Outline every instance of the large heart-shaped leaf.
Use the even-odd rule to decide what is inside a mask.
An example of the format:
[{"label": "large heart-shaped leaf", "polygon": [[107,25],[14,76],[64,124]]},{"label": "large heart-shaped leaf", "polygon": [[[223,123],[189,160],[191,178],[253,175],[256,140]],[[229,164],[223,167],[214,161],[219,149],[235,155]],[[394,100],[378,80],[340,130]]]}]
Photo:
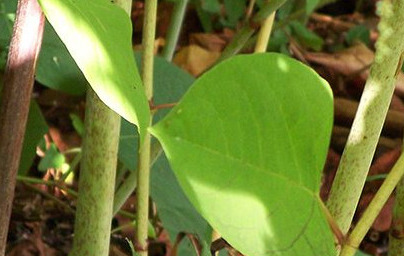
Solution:
[{"label": "large heart-shaped leaf", "polygon": [[135,63],[132,53],[131,42],[132,29],[130,20],[125,11],[108,0],[40,0],[39,2],[47,18],[81,70],[89,83],[103,102],[130,122],[139,126],[140,135],[144,134],[150,118],[149,107]]},{"label": "large heart-shaped leaf", "polygon": [[192,203],[219,233],[231,244],[243,253],[250,256],[285,255],[335,255],[333,237],[321,208],[318,194],[320,185],[321,173],[325,160],[331,132],[333,111],[332,94],[327,82],[321,78],[312,70],[299,62],[279,54],[257,54],[259,55],[239,56],[218,65],[197,80],[181,101],[164,119],[151,129],[152,134],[160,140],[172,167],[181,185]]}]

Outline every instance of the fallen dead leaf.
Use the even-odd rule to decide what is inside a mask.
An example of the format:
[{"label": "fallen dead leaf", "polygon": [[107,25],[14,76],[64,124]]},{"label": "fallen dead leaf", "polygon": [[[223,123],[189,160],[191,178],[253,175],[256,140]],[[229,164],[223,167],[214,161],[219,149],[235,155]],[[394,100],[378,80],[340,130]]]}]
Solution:
[{"label": "fallen dead leaf", "polygon": [[[340,73],[346,76],[353,78],[358,77],[365,82],[369,74],[369,69],[373,61],[374,57],[374,52],[370,49],[363,43],[358,43],[354,45],[354,46],[332,54],[325,53],[321,53],[305,52],[305,59],[313,63],[323,65]],[[401,71],[397,78],[395,93],[399,96],[403,98],[404,96],[404,75]]]},{"label": "fallen dead leaf", "polygon": [[214,64],[220,56],[222,54],[219,52],[214,52],[206,50],[196,45],[191,45],[181,49],[174,57],[173,62],[190,73],[196,77],[200,75]]},{"label": "fallen dead leaf", "polygon": [[234,35],[234,31],[233,31],[229,29],[225,29],[222,34],[204,33],[195,33],[190,35],[190,44],[195,44],[200,46],[210,51],[219,52],[221,52],[230,41]]}]

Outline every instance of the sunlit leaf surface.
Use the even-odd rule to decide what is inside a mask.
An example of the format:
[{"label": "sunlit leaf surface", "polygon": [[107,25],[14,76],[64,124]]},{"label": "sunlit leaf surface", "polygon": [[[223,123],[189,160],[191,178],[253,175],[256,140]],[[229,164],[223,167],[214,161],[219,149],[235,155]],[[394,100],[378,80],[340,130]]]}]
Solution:
[{"label": "sunlit leaf surface", "polygon": [[132,52],[131,41],[132,29],[130,19],[124,10],[107,0],[39,0],[41,6],[48,20],[69,51],[89,83],[100,98],[108,106],[130,122],[139,126],[140,135],[144,135],[150,117],[149,112],[149,107],[135,63]]},{"label": "sunlit leaf surface", "polygon": [[181,185],[192,203],[219,233],[231,244],[243,253],[250,256],[287,255],[335,255],[334,240],[321,208],[318,194],[320,185],[321,173],[325,160],[331,132],[333,111],[332,94],[328,84],[312,70],[299,62],[279,54],[260,54],[258,55],[239,56],[218,65],[197,80],[181,101],[162,121],[152,128],[152,132],[161,142],[172,167]]}]

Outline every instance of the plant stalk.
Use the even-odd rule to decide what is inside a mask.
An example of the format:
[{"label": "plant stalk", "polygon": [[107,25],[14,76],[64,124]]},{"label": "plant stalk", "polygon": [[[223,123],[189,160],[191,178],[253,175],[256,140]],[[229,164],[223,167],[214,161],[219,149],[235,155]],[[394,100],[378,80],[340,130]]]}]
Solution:
[{"label": "plant stalk", "polygon": [[2,198],[0,202],[0,256],[4,256],[5,254],[8,230],[11,213],[17,174],[19,165],[23,141],[28,115],[32,90],[33,86],[35,69],[38,55],[41,45],[45,18],[36,0],[19,0],[18,3],[16,16],[4,78],[4,85],[1,92],[2,96],[0,111],[0,161],[1,165],[0,176],[0,194]]},{"label": "plant stalk", "polygon": [[[389,241],[389,256],[397,256],[404,255],[404,180],[403,176],[397,185],[395,193],[395,199],[393,213],[393,218],[392,223],[390,228]],[[404,151],[402,147],[402,155]]]},{"label": "plant stalk", "polygon": [[[115,178],[116,174],[120,127],[121,121],[120,116],[109,108],[101,101],[92,88],[88,88],[87,93],[85,120],[85,131],[82,150],[83,153],[82,158],[79,182],[79,194],[77,205],[75,227],[75,232],[71,256],[105,256],[109,255],[111,220],[113,216],[113,204],[115,188]],[[114,3],[124,9],[130,17],[132,0],[115,0]]]},{"label": "plant stalk", "polygon": [[399,256],[404,255],[404,215],[404,178],[401,179],[397,186],[395,196],[395,203],[393,213],[393,218],[392,223],[390,228],[389,241],[389,256]]},{"label": "plant stalk", "polygon": [[254,52],[257,53],[262,52],[266,52],[269,41],[270,36],[272,29],[273,24],[275,16],[275,12],[274,11],[271,15],[264,20],[261,26],[258,36]]},{"label": "plant stalk", "polygon": [[[148,227],[149,194],[150,184],[150,164],[151,142],[151,135],[147,131],[143,143],[139,143],[138,173],[137,200],[137,223],[135,248],[139,255],[140,256],[148,256],[148,245],[147,241]],[[145,18],[143,28],[143,37],[142,44],[143,48],[142,61],[142,78],[147,98],[151,104],[152,103],[153,93],[153,75],[154,53],[154,45],[156,24],[157,8],[157,0],[145,0]],[[150,121],[149,126],[150,126],[152,121]]]},{"label": "plant stalk", "polygon": [[218,63],[240,52],[248,41],[253,35],[260,27],[262,22],[263,22],[275,12],[279,8],[287,1],[285,0],[275,0],[265,3],[265,4],[258,13],[257,13],[249,20],[244,25],[238,32],[234,37],[232,41],[226,47],[223,51],[222,54],[218,60]]},{"label": "plant stalk", "polygon": [[[119,211],[122,206],[133,192],[135,189],[137,185],[138,173],[138,171],[130,171],[130,173],[122,183],[117,190],[115,194],[113,211],[114,215],[119,212]],[[151,146],[150,159],[150,168],[152,167],[154,163],[162,153],[162,148],[159,142],[158,141],[154,141]]]},{"label": "plant stalk", "polygon": [[163,50],[162,55],[167,61],[171,62],[171,61],[173,57],[178,40],[180,34],[181,28],[184,18],[186,11],[188,0],[179,0],[175,2],[175,4],[167,34],[165,46]]},{"label": "plant stalk", "polygon": [[375,58],[371,68],[370,75],[366,83],[354,121],[339,166],[330,194],[327,205],[331,213],[344,235],[348,232],[355,212],[377,144],[390,102],[393,92],[396,78],[401,68],[402,59],[400,57],[404,49],[404,42],[402,39],[404,36],[404,0],[391,1],[385,0],[382,4],[380,9],[381,19],[378,27],[380,35],[376,45]]},{"label": "plant stalk", "polygon": [[[375,220],[396,186],[400,180],[404,173],[404,154],[401,154],[400,158],[399,158],[394,166],[388,175],[380,188],[363,214],[355,227],[343,246],[340,256],[350,256],[354,255],[361,242]],[[388,255],[391,255],[390,251]]]},{"label": "plant stalk", "polygon": [[107,107],[98,97],[92,88],[88,88],[87,93],[85,120],[85,130],[82,149],[82,158],[79,181],[79,194],[76,213],[74,240],[71,256],[107,256],[109,253],[110,233],[112,214],[112,206],[114,195],[114,190],[120,127],[120,116]]}]

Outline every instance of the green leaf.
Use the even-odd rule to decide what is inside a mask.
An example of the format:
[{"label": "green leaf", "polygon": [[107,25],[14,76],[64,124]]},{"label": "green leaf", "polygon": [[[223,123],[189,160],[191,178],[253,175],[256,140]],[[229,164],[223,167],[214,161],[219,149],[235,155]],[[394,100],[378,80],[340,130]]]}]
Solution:
[{"label": "green leaf", "polygon": [[225,26],[231,27],[234,28],[237,24],[237,23],[245,14],[246,5],[246,1],[244,0],[224,0],[224,5],[226,13],[226,19],[222,18],[221,23]]},{"label": "green leaf", "polygon": [[47,18],[67,48],[89,83],[103,102],[130,122],[138,125],[141,138],[145,134],[150,118],[149,105],[133,58],[131,42],[132,28],[130,19],[123,9],[106,0],[94,0],[90,1],[84,0],[39,0],[41,6]]},{"label": "green leaf", "polygon": [[298,41],[304,45],[313,49],[317,51],[320,51],[324,43],[323,39],[316,34],[312,31],[307,28],[301,23],[296,21],[291,21],[290,26],[292,29],[293,33]]},{"label": "green leaf", "polygon": [[18,174],[21,175],[26,175],[28,171],[31,166],[36,154],[36,148],[43,136],[48,130],[48,127],[39,107],[35,102],[31,102],[30,107],[24,139],[22,151],[20,160],[20,164]]},{"label": "green leaf", "polygon": [[53,143],[52,143],[45,153],[45,155],[40,161],[38,166],[38,170],[43,171],[45,171],[50,168],[61,168],[65,161],[66,160],[64,155],[60,153],[55,144]]},{"label": "green leaf", "polygon": [[6,46],[8,46],[11,38],[16,9],[17,7],[17,0],[0,0],[0,46],[2,51]]},{"label": "green leaf", "polygon": [[85,93],[88,84],[83,74],[79,69],[63,43],[58,36],[50,24],[46,21],[43,40],[36,70],[36,80],[47,87],[75,95],[81,95]]},{"label": "green leaf", "polygon": [[270,1],[266,1],[262,6],[259,12],[254,15],[253,18],[254,22],[260,22],[267,18],[270,14],[274,12],[282,6],[286,1],[287,0],[272,0]]},{"label": "green leaf", "polygon": [[351,45],[356,41],[358,40],[361,41],[367,45],[371,44],[370,43],[370,32],[368,28],[366,26],[362,25],[358,25],[356,26],[351,28],[347,33],[345,38],[347,43],[350,45]]},{"label": "green leaf", "polygon": [[370,255],[363,252],[359,250],[358,249],[355,255],[356,256],[370,256]]},{"label": "green leaf", "polygon": [[84,123],[81,119],[77,114],[71,113],[69,116],[72,121],[72,124],[76,132],[82,137],[84,135],[85,127],[84,128]]},{"label": "green leaf", "polygon": [[211,229],[205,219],[203,219],[185,195],[178,183],[165,157],[160,157],[154,165],[151,174],[151,195],[157,206],[159,216],[163,223],[164,228],[168,231],[171,241],[175,241],[176,236],[180,232],[184,232],[198,235],[199,240],[211,242]]},{"label": "green leaf", "polygon": [[289,29],[289,27],[285,27],[287,28],[274,30],[271,36],[268,47],[268,51],[275,52],[280,52],[281,48],[286,46],[289,42],[289,38],[285,32],[284,30]]},{"label": "green leaf", "polygon": [[9,45],[13,28],[13,25],[15,17],[15,13],[17,5],[17,0],[0,0],[0,70],[4,70],[6,64]]},{"label": "green leaf", "polygon": [[160,140],[180,184],[190,200],[202,215],[227,241],[244,254],[252,256],[283,255],[335,255],[334,240],[320,205],[319,192],[322,170],[326,156],[331,133],[333,109],[332,93],[326,81],[309,68],[297,61],[279,54],[270,53],[235,57],[216,66],[199,78],[176,107],[160,122],[149,130]]},{"label": "green leaf", "polygon": [[319,0],[306,0],[306,14],[309,15],[312,13],[318,4],[319,2]]},{"label": "green leaf", "polygon": [[219,13],[221,8],[220,4],[218,0],[200,0],[201,2],[201,6],[204,11],[211,13]]}]

